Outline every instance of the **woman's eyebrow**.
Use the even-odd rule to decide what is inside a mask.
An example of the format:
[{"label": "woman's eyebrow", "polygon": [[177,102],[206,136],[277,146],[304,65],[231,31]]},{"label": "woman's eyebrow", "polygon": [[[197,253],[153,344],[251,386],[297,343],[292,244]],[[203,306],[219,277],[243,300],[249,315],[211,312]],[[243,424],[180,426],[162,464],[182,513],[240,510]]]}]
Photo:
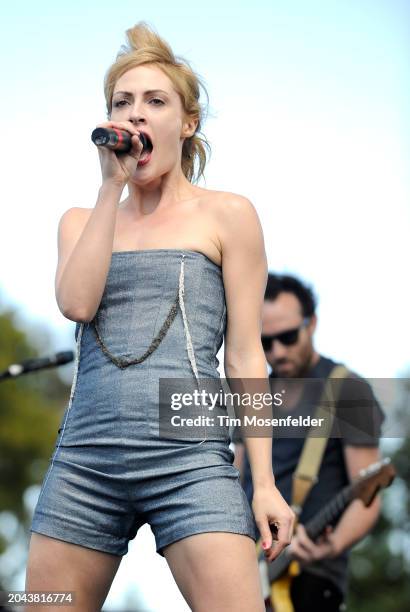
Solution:
[{"label": "woman's eyebrow", "polygon": [[[151,90],[146,90],[143,95],[149,95],[159,93],[167,95],[169,95],[166,91],[159,89],[155,89]],[[126,91],[117,91],[112,95],[114,96],[118,94],[125,95],[123,96],[129,97],[133,97],[133,93]]]}]

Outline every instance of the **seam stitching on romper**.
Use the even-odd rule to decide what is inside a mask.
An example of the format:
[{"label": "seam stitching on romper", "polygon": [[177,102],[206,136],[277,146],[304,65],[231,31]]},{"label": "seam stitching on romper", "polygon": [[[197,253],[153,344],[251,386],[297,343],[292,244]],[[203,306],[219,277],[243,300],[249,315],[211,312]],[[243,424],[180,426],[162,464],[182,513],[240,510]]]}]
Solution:
[{"label": "seam stitching on romper", "polygon": [[225,318],[227,312],[225,300],[225,295],[223,295],[223,309],[217,333],[215,336],[213,351],[213,361],[212,366],[217,369],[217,346],[218,340],[222,333],[221,346],[224,341],[224,329],[226,321]]},{"label": "seam stitching on romper", "polygon": [[55,451],[52,458],[50,467],[43,485],[41,493],[38,500],[39,501],[41,496],[45,490],[46,484],[51,473],[54,463],[57,454],[63,438],[64,432],[70,411],[73,399],[77,384],[78,372],[80,359],[81,345],[81,341],[84,325],[84,323],[81,323],[77,338],[77,344],[76,359],[74,375],[72,384],[67,412],[59,442]]},{"label": "seam stitching on romper", "polygon": [[[147,377],[148,385],[156,384],[156,389],[155,394],[157,398],[158,408],[159,406],[159,378],[154,379],[152,376],[152,360],[148,359],[148,364]],[[164,294],[162,293],[161,297],[161,301],[158,308],[153,328],[154,332],[157,328],[159,316],[164,302]],[[147,416],[147,411],[144,411],[144,415],[145,423],[149,431],[150,428],[150,420]],[[131,495],[127,488],[127,494],[131,508],[133,503]],[[159,433],[159,411],[158,409],[158,435]],[[167,274],[168,276],[169,264],[169,259],[167,265]],[[177,304],[176,309],[177,311]]]},{"label": "seam stitching on romper", "polygon": [[[184,282],[184,263],[185,254],[182,254],[180,270],[179,285],[179,304],[181,309],[184,327],[186,338],[186,347],[191,366],[195,376],[197,383],[199,383],[199,379],[194,350],[191,335],[189,331],[188,321],[187,319],[184,300],[185,287]],[[198,446],[207,440],[206,429],[205,428],[205,437],[198,445]]]}]

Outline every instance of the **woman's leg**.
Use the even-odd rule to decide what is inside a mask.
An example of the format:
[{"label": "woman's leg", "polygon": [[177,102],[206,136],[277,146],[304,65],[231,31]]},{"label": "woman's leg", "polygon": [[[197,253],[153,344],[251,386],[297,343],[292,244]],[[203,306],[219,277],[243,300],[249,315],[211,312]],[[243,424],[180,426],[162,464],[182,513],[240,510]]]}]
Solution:
[{"label": "woman's leg", "polygon": [[[72,612],[100,612],[121,561],[122,557],[66,542],[37,533],[33,532],[30,541],[26,577],[25,591],[46,591],[50,592],[73,591],[75,595],[75,604],[70,606],[36,605],[35,610],[39,612],[62,612],[66,610]],[[25,612],[31,611],[34,606],[26,606]]]},{"label": "woman's leg", "polygon": [[249,536],[225,532],[207,532],[186,537],[165,547],[163,552],[178,586],[191,609],[197,612],[254,612],[266,612],[260,582],[255,543]]}]

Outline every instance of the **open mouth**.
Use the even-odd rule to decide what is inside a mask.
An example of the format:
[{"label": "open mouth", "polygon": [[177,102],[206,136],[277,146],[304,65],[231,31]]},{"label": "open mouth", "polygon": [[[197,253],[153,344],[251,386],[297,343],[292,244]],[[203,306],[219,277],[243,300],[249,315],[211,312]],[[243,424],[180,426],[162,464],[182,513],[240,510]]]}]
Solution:
[{"label": "open mouth", "polygon": [[142,137],[141,139],[143,143],[143,147],[142,154],[149,153],[151,153],[153,149],[153,145],[151,140],[149,136],[141,131],[140,136]]},{"label": "open mouth", "polygon": [[141,131],[140,136],[143,145],[143,149],[141,153],[139,158],[138,167],[144,166],[150,161],[153,148],[152,142],[149,136]]}]

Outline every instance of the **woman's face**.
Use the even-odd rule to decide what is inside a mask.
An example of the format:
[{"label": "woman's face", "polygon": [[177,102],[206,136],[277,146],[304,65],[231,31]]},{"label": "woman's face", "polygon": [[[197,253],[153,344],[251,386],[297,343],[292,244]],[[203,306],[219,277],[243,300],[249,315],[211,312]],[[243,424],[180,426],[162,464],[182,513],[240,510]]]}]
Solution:
[{"label": "woman's face", "polygon": [[149,137],[153,146],[152,154],[142,155],[135,173],[131,180],[139,184],[144,183],[170,172],[175,167],[181,167],[181,160],[182,146],[184,138],[193,134],[195,129],[195,123],[184,118],[181,100],[171,81],[158,67],[142,65],[131,69],[122,75],[115,84],[112,103],[111,121],[132,121],[135,127]]}]

